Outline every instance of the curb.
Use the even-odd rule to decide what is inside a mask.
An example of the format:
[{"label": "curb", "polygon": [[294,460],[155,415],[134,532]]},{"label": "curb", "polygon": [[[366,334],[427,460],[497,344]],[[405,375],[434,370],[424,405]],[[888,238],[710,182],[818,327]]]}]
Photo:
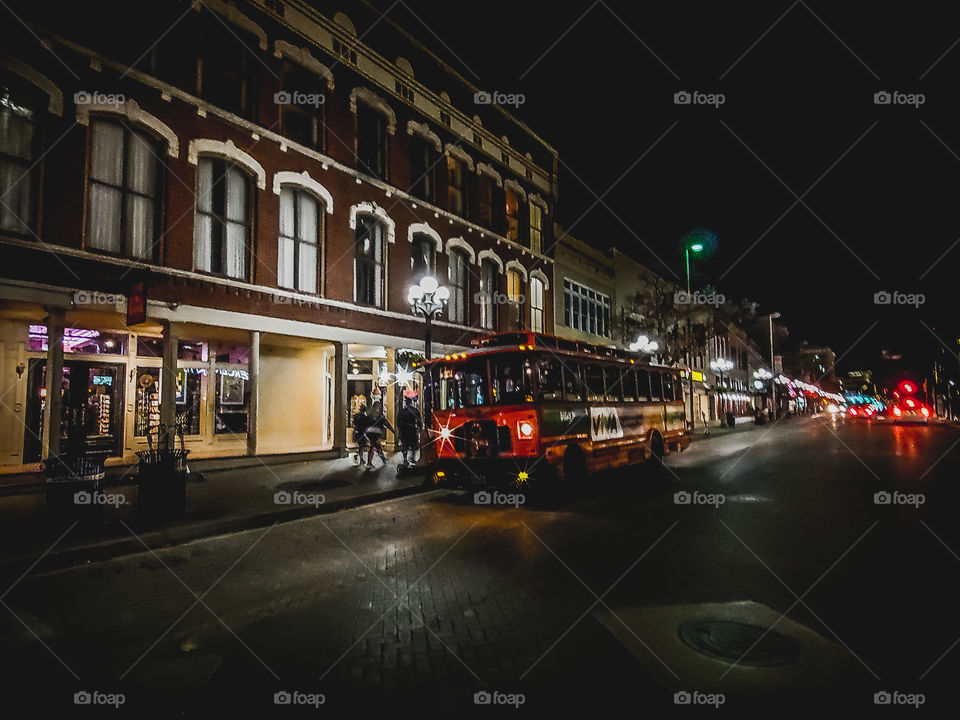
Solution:
[{"label": "curb", "polygon": [[333,513],[338,511],[417,494],[434,489],[417,484],[408,487],[398,488],[331,501],[318,507],[297,507],[242,517],[235,517],[196,523],[189,525],[154,531],[147,530],[136,537],[128,536],[91,545],[49,552],[38,563],[35,558],[21,558],[0,562],[0,576],[21,576],[32,575],[125,556],[147,552],[144,543],[151,550],[166,549],[194,541]]}]

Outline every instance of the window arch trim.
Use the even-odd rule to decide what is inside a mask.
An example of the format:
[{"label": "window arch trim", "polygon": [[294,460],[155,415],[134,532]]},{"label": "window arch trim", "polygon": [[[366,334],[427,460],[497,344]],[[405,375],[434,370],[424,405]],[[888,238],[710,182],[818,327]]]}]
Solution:
[{"label": "window arch trim", "polygon": [[231,139],[225,142],[209,139],[194,139],[189,141],[188,148],[188,162],[193,165],[197,165],[199,155],[214,155],[229,159],[242,166],[256,176],[258,189],[262,190],[266,189],[266,173],[262,165],[250,155],[236,147]]},{"label": "window arch trim", "polygon": [[384,223],[386,228],[386,236],[388,243],[395,243],[395,222],[387,213],[383,208],[372,202],[362,202],[350,207],[349,224],[350,229],[355,231],[357,226],[357,215],[371,215]]},{"label": "window arch trim", "polygon": [[476,254],[472,246],[460,237],[456,237],[447,240],[446,245],[446,254],[450,254],[451,249],[456,248],[461,249],[467,253],[471,263],[476,263]]},{"label": "window arch trim", "polygon": [[506,265],[506,271],[508,272],[512,270],[515,271],[523,278],[524,282],[528,282],[528,275],[527,271],[524,267],[519,261],[515,260],[509,260]]},{"label": "window arch trim", "polygon": [[548,277],[543,271],[538,268],[534,268],[536,269],[531,270],[529,274],[531,280],[535,278],[540,280],[543,283],[545,291],[550,289],[550,282]]},{"label": "window arch trim", "polygon": [[481,250],[477,257],[477,265],[482,265],[483,261],[488,259],[495,263],[498,266],[499,274],[504,274],[505,270],[503,261],[496,253],[496,252],[490,249]]},{"label": "window arch trim", "polygon": [[387,130],[389,135],[394,135],[396,131],[396,115],[394,111],[386,101],[381,97],[367,88],[358,86],[351,91],[349,98],[349,104],[350,110],[355,116],[358,111],[358,101],[366,105],[375,111],[384,115],[387,120]]},{"label": "window arch trim", "polygon": [[90,96],[91,101],[77,105],[76,118],[77,123],[88,127],[91,113],[114,115],[126,118],[130,123],[149,129],[155,135],[166,143],[168,157],[179,158],[179,139],[172,129],[158,118],[142,109],[135,100],[127,100],[121,103],[98,102],[96,96]]},{"label": "window arch trim", "polygon": [[274,174],[273,183],[273,193],[279,196],[283,185],[293,185],[305,189],[322,201],[327,214],[333,214],[333,199],[331,193],[305,170],[300,173],[292,171],[279,171]]},{"label": "window arch trim", "polygon": [[277,39],[274,44],[274,56],[281,59],[287,58],[325,80],[329,91],[334,91],[335,87],[334,77],[330,69],[311,54],[307,47],[298,47],[282,39]]},{"label": "window arch trim", "polygon": [[412,243],[413,239],[416,234],[424,234],[431,238],[435,244],[437,252],[443,252],[443,242],[440,234],[426,223],[414,223],[408,226],[408,242]]},{"label": "window arch trim", "polygon": [[55,83],[46,76],[17,59],[6,55],[0,55],[0,68],[5,69],[19,76],[42,91],[49,99],[48,112],[60,117],[63,111],[63,93]]}]

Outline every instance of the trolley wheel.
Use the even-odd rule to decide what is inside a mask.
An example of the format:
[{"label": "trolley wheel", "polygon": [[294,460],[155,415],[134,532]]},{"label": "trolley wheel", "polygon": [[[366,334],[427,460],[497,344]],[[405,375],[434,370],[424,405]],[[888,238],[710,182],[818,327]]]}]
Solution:
[{"label": "trolley wheel", "polygon": [[561,474],[560,479],[565,486],[569,487],[578,482],[585,480],[587,475],[587,462],[585,454],[578,445],[568,445],[563,456]]},{"label": "trolley wheel", "polygon": [[651,438],[651,458],[661,464],[666,453],[665,444],[663,438],[659,433],[655,432]]}]

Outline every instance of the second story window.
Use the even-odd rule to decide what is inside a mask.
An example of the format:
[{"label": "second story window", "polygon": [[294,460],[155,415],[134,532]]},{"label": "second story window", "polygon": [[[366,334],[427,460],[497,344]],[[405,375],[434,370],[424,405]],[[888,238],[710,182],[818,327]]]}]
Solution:
[{"label": "second story window", "polygon": [[417,282],[421,278],[434,272],[434,255],[435,247],[433,239],[428,235],[421,233],[417,233],[412,237],[411,260],[411,278],[413,282]]},{"label": "second story window", "polygon": [[437,154],[433,144],[423,138],[415,137],[411,139],[411,191],[416,197],[429,202],[436,202],[436,196]]},{"label": "second story window", "polygon": [[468,206],[465,167],[462,161],[448,154],[446,163],[447,167],[447,211],[462,217],[466,215]]},{"label": "second story window", "polygon": [[480,327],[487,330],[495,330],[497,325],[496,311],[498,306],[496,302],[498,290],[498,266],[488,258],[482,261],[480,271],[479,305],[480,315]]},{"label": "second story window", "polygon": [[521,274],[515,270],[507,270],[507,297],[510,314],[511,327],[514,329],[520,329],[524,326],[522,322],[524,301],[523,292],[523,278]]},{"label": "second story window", "polygon": [[573,329],[605,337],[610,337],[610,297],[580,284],[564,279],[564,297],[565,325]]},{"label": "second story window", "polygon": [[519,237],[519,198],[515,191],[508,187],[505,192],[506,200],[506,208],[505,208],[507,224],[506,231],[506,237],[510,240],[517,241]]},{"label": "second story window", "polygon": [[154,261],[159,217],[159,142],[152,137],[113,120],[97,119],[91,122],[91,138],[89,172],[86,246],[93,249],[146,261]]},{"label": "second story window", "polygon": [[539,277],[533,277],[530,281],[530,305],[531,309],[530,326],[531,331],[544,333],[544,283]]},{"label": "second story window", "polygon": [[39,137],[38,112],[43,106],[34,102],[28,93],[18,91],[12,84],[8,85],[0,80],[0,231],[21,235],[34,235],[36,228],[40,170],[38,161]]},{"label": "second story window", "polygon": [[378,307],[383,307],[385,241],[383,224],[370,215],[361,215],[357,217],[355,240],[355,301],[360,304]]},{"label": "second story window", "polygon": [[357,127],[356,144],[357,149],[356,153],[358,170],[382,179],[387,179],[387,157],[386,118],[378,111],[364,104],[360,104],[357,109],[356,122]]},{"label": "second story window", "polygon": [[542,210],[541,206],[533,202],[529,203],[529,239],[530,249],[538,253],[542,252]]},{"label": "second story window", "polygon": [[278,261],[278,286],[310,293],[318,293],[323,215],[324,209],[314,196],[301,188],[285,185],[280,191],[280,215]]},{"label": "second story window", "polygon": [[201,157],[198,162],[197,203],[194,237],[194,265],[197,270],[242,279],[249,279],[248,250],[251,239],[252,216],[250,182],[249,178],[245,172],[230,162],[215,157]]},{"label": "second story window", "polygon": [[448,261],[448,279],[450,291],[450,296],[448,304],[450,322],[462,324],[467,324],[470,318],[469,307],[469,256],[463,249],[454,248],[449,250]]}]

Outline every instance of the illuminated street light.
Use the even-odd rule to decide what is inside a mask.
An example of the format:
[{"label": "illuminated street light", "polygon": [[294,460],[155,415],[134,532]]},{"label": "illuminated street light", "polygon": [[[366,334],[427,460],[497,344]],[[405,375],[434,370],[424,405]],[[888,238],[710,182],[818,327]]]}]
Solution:
[{"label": "illuminated street light", "polygon": [[659,349],[659,345],[657,342],[650,339],[645,335],[640,335],[635,342],[631,343],[629,346],[630,351],[635,352],[639,352],[649,354],[655,354]]}]

